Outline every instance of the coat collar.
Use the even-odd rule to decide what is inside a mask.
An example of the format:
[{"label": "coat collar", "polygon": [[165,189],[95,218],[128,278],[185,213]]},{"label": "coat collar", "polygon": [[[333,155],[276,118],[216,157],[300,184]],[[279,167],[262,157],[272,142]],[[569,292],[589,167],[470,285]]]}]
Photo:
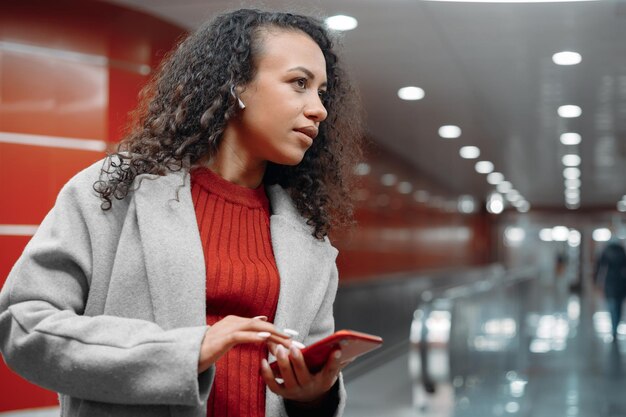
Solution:
[{"label": "coat collar", "polygon": [[[139,185],[134,194],[140,236],[142,243],[156,323],[165,328],[171,328],[205,324],[206,310],[206,272],[204,255],[191,194],[190,175],[184,171],[161,176],[143,174],[137,177]],[[278,185],[267,187],[272,212],[270,223],[272,246],[280,278],[280,289],[275,324],[280,327],[297,327],[299,306],[298,301],[293,295],[311,290],[311,283],[320,282],[316,272],[324,261],[334,260],[337,251],[326,241],[319,241],[312,236],[312,229],[298,212],[287,192]]]}]

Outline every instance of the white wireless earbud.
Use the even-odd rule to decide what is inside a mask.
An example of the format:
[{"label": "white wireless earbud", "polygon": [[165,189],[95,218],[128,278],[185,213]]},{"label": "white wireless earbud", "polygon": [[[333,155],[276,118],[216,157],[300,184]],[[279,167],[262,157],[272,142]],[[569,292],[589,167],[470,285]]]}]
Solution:
[{"label": "white wireless earbud", "polygon": [[239,108],[243,110],[246,107],[242,100],[237,96],[234,90],[234,85],[231,85],[230,92],[234,99],[236,99],[238,103]]}]

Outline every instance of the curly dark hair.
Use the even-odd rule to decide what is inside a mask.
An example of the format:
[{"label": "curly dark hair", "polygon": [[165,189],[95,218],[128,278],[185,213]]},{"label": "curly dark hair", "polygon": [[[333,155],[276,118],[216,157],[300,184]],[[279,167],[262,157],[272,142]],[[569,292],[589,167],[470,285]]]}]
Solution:
[{"label": "curly dark hair", "polygon": [[230,92],[231,86],[244,86],[255,77],[255,58],[263,53],[262,29],[274,29],[304,32],[318,44],[326,60],[327,91],[323,102],[329,116],[319,127],[319,134],[299,164],[292,167],[268,162],[263,181],[265,185],[278,184],[289,192],[298,210],[313,228],[313,235],[320,240],[335,226],[344,226],[352,223],[352,201],[350,190],[353,179],[353,168],[361,157],[361,111],[356,93],[338,63],[338,58],[333,49],[333,41],[318,19],[296,14],[243,9],[220,15],[205,24],[181,42],[162,62],[152,79],[142,91],[129,133],[119,144],[116,152],[106,158],[99,180],[93,185],[102,200],[101,209],[110,210],[113,198],[123,200],[132,190],[135,177],[143,173],[163,175],[173,171],[188,170],[199,160],[215,155],[227,123],[239,110]]}]

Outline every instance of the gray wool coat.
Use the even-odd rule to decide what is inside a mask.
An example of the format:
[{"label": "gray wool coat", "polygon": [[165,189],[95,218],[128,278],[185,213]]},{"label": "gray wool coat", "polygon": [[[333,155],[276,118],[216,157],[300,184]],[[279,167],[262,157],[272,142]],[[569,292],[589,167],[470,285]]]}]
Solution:
[{"label": "gray wool coat", "polygon": [[[214,366],[198,376],[197,370],[200,346],[205,332],[205,261],[190,191],[189,176],[182,172],[159,176],[142,174],[140,186],[124,200],[114,202],[111,211],[102,211],[93,187],[103,164],[99,162],[80,172],[63,187],[52,210],[48,214],[16,263],[0,293],[0,350],[7,365],[20,375],[36,384],[60,393],[61,416],[204,417],[215,371]],[[333,306],[338,280],[335,262],[337,251],[327,240],[316,240],[286,192],[277,185],[267,188],[272,210],[270,224],[272,245],[280,277],[280,291],[274,324],[278,327],[297,330],[301,336],[294,338],[307,345],[334,332]],[[267,417],[287,416],[282,399],[267,389],[266,412]],[[345,389],[340,375],[340,402],[336,415],[341,417],[345,404]]]}]

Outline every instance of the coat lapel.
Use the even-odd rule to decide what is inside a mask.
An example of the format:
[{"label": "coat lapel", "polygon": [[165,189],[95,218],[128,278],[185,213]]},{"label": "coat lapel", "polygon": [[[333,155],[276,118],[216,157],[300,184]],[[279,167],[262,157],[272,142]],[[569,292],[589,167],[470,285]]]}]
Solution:
[{"label": "coat lapel", "polygon": [[274,323],[278,328],[290,328],[298,331],[303,335],[308,333],[308,329],[318,309],[328,284],[329,270],[332,266],[336,255],[336,250],[326,242],[319,241],[313,237],[311,228],[297,211],[286,191],[276,185],[268,188],[268,193],[273,213],[270,219],[270,226],[273,251],[280,278],[280,288],[277,308]]},{"label": "coat lapel", "polygon": [[142,180],[134,195],[137,213],[137,219],[143,250],[156,323],[166,329],[205,324],[205,299],[206,277],[204,256],[189,185],[190,176],[181,171],[164,176],[144,175],[139,176]]}]

